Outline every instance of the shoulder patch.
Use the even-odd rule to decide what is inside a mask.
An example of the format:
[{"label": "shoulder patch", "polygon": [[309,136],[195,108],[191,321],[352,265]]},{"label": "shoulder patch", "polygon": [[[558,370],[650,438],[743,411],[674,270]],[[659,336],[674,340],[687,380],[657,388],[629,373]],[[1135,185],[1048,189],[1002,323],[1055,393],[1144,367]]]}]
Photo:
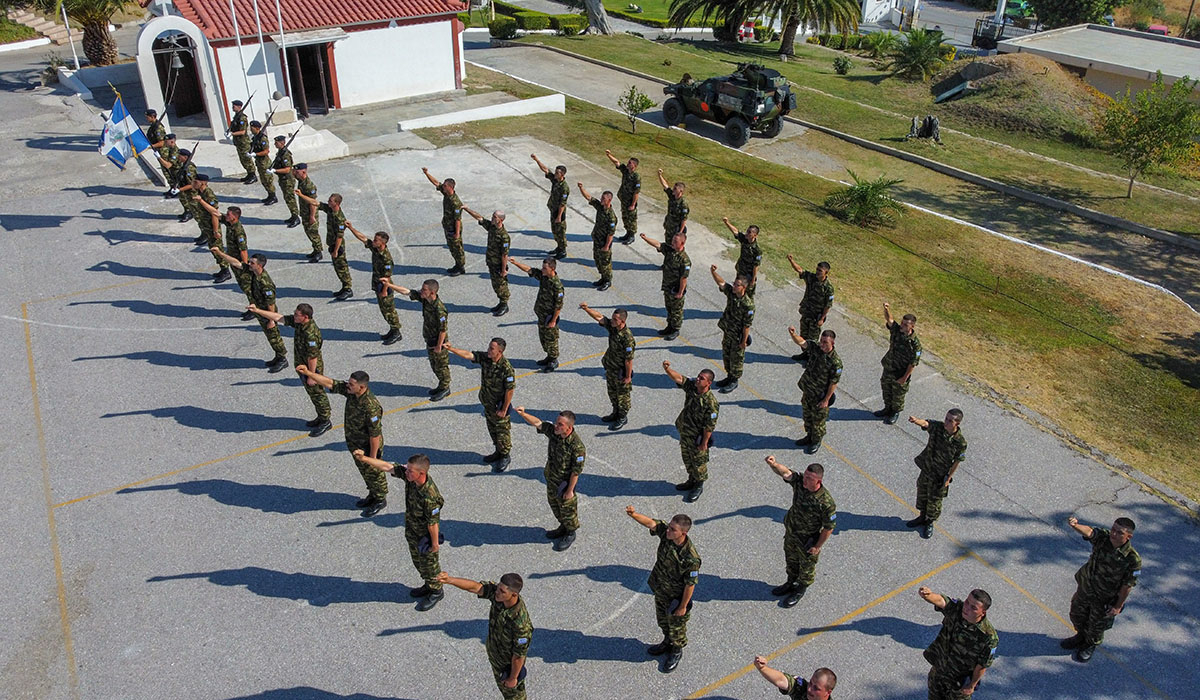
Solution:
[{"label": "shoulder patch", "polygon": [[831,514],[830,513],[829,519],[832,520],[836,520],[837,516],[836,512]]},{"label": "shoulder patch", "polygon": [[514,381],[514,377],[510,376],[506,377],[506,379],[507,382],[512,382]]},{"label": "shoulder patch", "polygon": [[690,571],[689,573],[689,577],[693,578],[697,578],[698,576],[698,571]]},{"label": "shoulder patch", "polygon": [[576,459],[577,462],[583,462],[585,458],[585,457],[581,455],[582,456],[578,456]]},{"label": "shoulder patch", "polygon": [[1133,571],[1131,575],[1136,578],[1137,577],[1139,577],[1141,572],[1140,569],[1138,569]]},{"label": "shoulder patch", "polygon": [[711,419],[716,419],[718,415],[718,413],[716,412],[711,413]]},{"label": "shoulder patch", "polygon": [[378,421],[380,417],[378,416],[372,416],[370,419],[371,422],[376,422]]},{"label": "shoulder patch", "polygon": [[435,515],[439,513],[441,509],[441,507],[436,507],[438,508],[434,508],[431,512],[431,514]]},{"label": "shoulder patch", "polygon": [[517,639],[516,643],[520,645],[526,644],[529,640],[525,637],[522,637]]},{"label": "shoulder patch", "polygon": [[316,341],[314,341],[311,340],[307,342],[310,347],[315,347],[316,345]]}]

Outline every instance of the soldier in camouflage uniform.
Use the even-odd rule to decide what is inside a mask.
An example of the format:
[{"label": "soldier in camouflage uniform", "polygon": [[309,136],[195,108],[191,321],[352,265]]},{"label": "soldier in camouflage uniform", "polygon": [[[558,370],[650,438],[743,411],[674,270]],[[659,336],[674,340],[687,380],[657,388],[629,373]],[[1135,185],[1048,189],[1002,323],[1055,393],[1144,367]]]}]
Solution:
[{"label": "soldier in camouflage uniform", "polygon": [[743,372],[745,350],[750,341],[750,333],[755,310],[753,300],[748,293],[748,280],[740,275],[729,285],[719,274],[717,264],[710,267],[711,274],[720,291],[726,296],[726,305],[722,316],[718,322],[719,329],[723,332],[722,347],[723,364],[727,374],[725,378],[716,382],[721,393],[729,393],[736,389]]},{"label": "soldier in camouflage uniform", "polygon": [[317,187],[308,176],[307,171],[308,167],[307,163],[299,163],[293,169],[296,179],[296,185],[295,192],[299,199],[300,214],[304,232],[312,246],[312,252],[306,257],[307,261],[313,263],[318,262],[323,258],[321,243],[318,231],[317,215],[319,203],[317,199]]},{"label": "soldier in camouflage uniform", "polygon": [[[791,254],[786,257],[793,268],[805,283],[805,292],[799,307],[800,319],[800,335],[807,341],[816,345],[818,337],[834,299],[834,287],[828,279],[830,264],[824,261],[819,262],[816,271],[807,271],[796,263]],[[802,363],[807,360],[807,353],[803,352],[791,358]]]},{"label": "soldier in camouflage uniform", "polygon": [[247,116],[243,113],[244,103],[240,100],[234,100],[232,104],[233,108],[233,115],[229,123],[228,131],[236,150],[240,163],[245,170],[245,176],[241,182],[245,184],[252,184],[257,180],[253,162],[250,156],[250,146],[251,138],[249,132],[249,124]]},{"label": "soldier in camouflage uniform", "polygon": [[737,276],[746,278],[748,283],[746,292],[749,297],[753,298],[756,287],[758,269],[762,260],[762,252],[757,240],[760,228],[756,225],[749,225],[744,233],[731,224],[728,217],[723,217],[722,221],[733,235],[740,245],[739,256],[735,264]]},{"label": "soldier in camouflage uniform", "polygon": [[618,217],[612,208],[613,193],[605,190],[599,199],[591,197],[581,182],[577,184],[581,194],[596,211],[593,229],[591,233],[593,244],[593,258],[600,278],[591,284],[600,291],[605,291],[611,287],[612,279],[612,246]]},{"label": "soldier in camouflage uniform", "polygon": [[341,286],[339,290],[333,293],[333,297],[339,300],[344,300],[353,296],[351,275],[346,254],[346,248],[344,239],[346,227],[346,217],[342,209],[342,195],[333,192],[327,201],[319,204],[318,209],[326,214],[326,245],[330,253],[332,265]]},{"label": "soldier in camouflage uniform", "polygon": [[175,165],[179,158],[180,150],[176,144],[176,135],[171,133],[165,135],[162,146],[158,150],[156,154],[160,164],[160,168],[165,178],[167,190],[163,195],[165,200],[179,195],[178,185],[175,181],[176,173]]},{"label": "soldier in camouflage uniform", "polygon": [[[196,221],[200,230],[200,235],[195,241],[197,245],[204,245],[210,248],[219,248],[222,244],[222,238],[220,230],[220,223],[221,215],[218,208],[219,200],[212,188],[208,186],[209,176],[205,174],[198,174],[193,185],[195,196],[194,202],[197,209]],[[229,266],[221,255],[214,253],[214,259],[218,266],[218,271],[213,274],[213,283],[219,284],[227,281],[232,278]]]},{"label": "soldier in camouflage uniform", "polygon": [[575,428],[576,415],[568,409],[560,412],[553,423],[545,422],[526,412],[522,406],[518,406],[515,411],[539,433],[549,437],[547,459],[543,474],[546,485],[547,500],[559,526],[545,532],[546,538],[554,541],[554,551],[566,551],[576,539],[576,532],[580,526],[576,488],[584,467],[586,452],[583,442]]},{"label": "soldier in camouflage uniform", "polygon": [[910,416],[908,420],[929,434],[927,445],[914,460],[920,470],[917,480],[916,509],[919,513],[917,517],[906,522],[907,527],[920,528],[922,537],[927,539],[931,536],[933,523],[940,517],[943,499],[948,495],[948,488],[959,465],[965,457],[967,442],[960,428],[963,414],[960,409],[954,408],[949,410],[944,420],[930,419],[925,420]]},{"label": "soldier in camouflage uniform", "polygon": [[768,456],[765,463],[793,488],[792,504],[785,516],[784,552],[787,579],[783,584],[772,589],[772,595],[786,596],[782,603],[784,608],[795,606],[815,580],[815,570],[821,550],[834,530],[836,518],[836,504],[823,483],[824,467],[814,462],[800,475],[776,461],[775,456]]},{"label": "soldier in camouflage uniform", "polygon": [[[164,199],[172,196],[171,176],[170,171],[178,154],[178,149],[174,146],[174,138],[168,139],[168,134],[164,125],[157,117],[157,112],[153,109],[147,109],[144,113],[148,122],[145,131],[146,138],[160,163],[160,167],[168,187],[168,191],[164,195]],[[167,143],[170,139],[172,152],[167,150]]]},{"label": "soldier in camouflage uniform", "polygon": [[456,192],[456,180],[449,178],[440,182],[429,173],[428,167],[421,170],[442,196],[442,217],[441,222],[447,246],[451,253],[454,265],[445,271],[451,277],[460,275],[465,273],[465,256],[462,237],[462,221],[461,216],[464,206]]},{"label": "soldier in camouflage uniform", "polygon": [[[267,309],[261,309],[252,303],[248,308],[250,313],[258,315],[276,324],[282,323],[294,329],[293,353],[295,362],[305,366],[312,373],[323,374],[322,339],[321,332],[314,319],[312,306],[306,303],[300,303],[292,315],[283,315]],[[315,419],[307,421],[306,425],[311,428],[310,436],[317,437],[332,429],[331,416],[331,406],[324,387],[309,377],[301,377],[302,384],[316,411],[317,415]]]},{"label": "soldier in camouflage uniform", "polygon": [[981,589],[974,589],[965,600],[959,600],[935,593],[924,585],[917,590],[920,597],[943,614],[941,629],[932,644],[922,654],[931,665],[927,680],[928,700],[962,700],[975,692],[986,671],[994,661],[998,640],[997,632],[985,615],[991,604],[991,596]]},{"label": "soldier in camouflage uniform", "polygon": [[266,131],[259,121],[250,121],[250,127],[253,135],[250,141],[249,150],[253,156],[258,178],[268,195],[260,202],[264,205],[271,205],[278,202],[274,183],[275,177],[271,168],[271,162],[270,149]]},{"label": "soldier in camouflage uniform", "polygon": [[[303,377],[311,380],[334,393],[345,397],[344,426],[346,446],[351,455],[360,450],[369,458],[382,459],[384,444],[382,426],[382,406],[369,388],[369,375],[361,370],[352,372],[348,381],[335,380],[311,370],[305,365],[298,365],[295,370]],[[368,466],[356,457],[355,464],[368,489],[368,496],[356,502],[356,507],[363,508],[363,517],[371,517],[385,508],[388,489],[385,474]]]},{"label": "soldier in camouflage uniform", "polygon": [[195,196],[193,190],[198,173],[195,165],[191,158],[191,151],[186,149],[179,149],[177,157],[171,170],[171,179],[183,210],[177,219],[181,224],[194,218],[196,213]]},{"label": "soldier in camouflage uniform", "polygon": [[509,411],[515,387],[515,374],[511,364],[505,356],[506,342],[503,338],[496,337],[491,339],[486,351],[467,351],[447,344],[447,351],[481,366],[481,380],[478,398],[482,407],[488,431],[494,446],[493,452],[483,458],[483,462],[493,464],[492,470],[498,473],[505,471],[510,464],[511,442],[511,427]]},{"label": "soldier in camouflage uniform", "polygon": [[579,307],[608,332],[608,346],[602,359],[605,375],[608,396],[613,408],[611,414],[601,417],[602,421],[610,424],[608,430],[615,431],[626,425],[631,404],[633,369],[633,360],[636,342],[632,333],[627,326],[628,311],[621,308],[615,309],[609,319],[592,309],[585,303],[581,303]]},{"label": "soldier in camouflage uniform", "polygon": [[278,134],[274,139],[274,143],[277,150],[270,169],[279,177],[279,187],[286,205],[290,213],[289,217],[285,222],[288,228],[292,228],[301,224],[297,199],[295,193],[296,181],[294,171],[292,154],[287,147],[288,137]]},{"label": "soldier in camouflage uniform", "polygon": [[828,700],[836,686],[837,676],[832,670],[824,667],[817,669],[809,680],[781,672],[768,666],[767,658],[759,655],[753,659],[753,665],[765,679],[778,689],[781,695],[785,695],[794,700]]},{"label": "soldier in camouflage uniform", "polygon": [[684,250],[686,243],[686,233],[680,232],[674,234],[668,241],[662,243],[641,233],[641,238],[664,256],[661,288],[667,315],[667,326],[657,333],[666,340],[673,340],[678,337],[683,320],[684,301],[690,273],[690,258]]},{"label": "soldier in camouflage uniform", "polygon": [[463,205],[463,210],[477,222],[487,233],[487,240],[485,258],[492,287],[498,299],[498,303],[489,310],[496,317],[502,316],[509,311],[508,303],[510,296],[507,275],[510,238],[504,224],[505,212],[497,210],[492,213],[490,220],[486,219],[480,214]]},{"label": "soldier in camouflage uniform", "polygon": [[667,198],[667,212],[664,219],[664,235],[668,241],[677,233],[686,233],[686,226],[690,210],[684,197],[685,185],[681,182],[677,182],[670,186],[663,173],[663,169],[659,168],[657,172],[660,184]]},{"label": "soldier in camouflage uniform", "polygon": [[654,595],[656,619],[664,635],[662,642],[648,647],[647,652],[653,656],[668,654],[662,671],[669,673],[675,670],[682,657],[682,651],[688,642],[686,630],[702,560],[688,534],[693,521],[686,514],[677,514],[668,522],[652,519],[635,511],[634,506],[626,506],[626,513],[638,523],[649,529],[651,535],[659,538],[656,561],[649,578],[649,586]]},{"label": "soldier in camouflage uniform", "polygon": [[[214,246],[210,250],[230,265],[239,269],[245,267],[249,268],[251,274],[250,289],[250,304],[246,311],[251,311],[250,307],[275,312],[277,303],[276,288],[270,276],[266,271],[267,257],[259,252],[250,256],[247,264],[243,263]],[[275,322],[261,316],[258,320],[271,348],[275,352],[274,358],[263,363],[274,374],[287,366],[286,348]]]},{"label": "soldier in camouflage uniform", "polygon": [[637,233],[637,227],[638,201],[640,197],[641,183],[640,175],[637,171],[640,161],[636,158],[629,158],[627,162],[623,164],[607,149],[604,153],[621,174],[622,180],[616,195],[620,204],[621,222],[625,231],[625,236],[615,240],[627,246],[633,242]]},{"label": "soldier in camouflage uniform", "polygon": [[1092,552],[1088,560],[1075,574],[1077,589],[1071,600],[1069,617],[1076,629],[1076,635],[1059,642],[1063,649],[1076,649],[1074,658],[1081,663],[1089,662],[1096,648],[1102,642],[1105,632],[1113,626],[1116,616],[1122,612],[1128,596],[1140,579],[1141,557],[1130,543],[1136,524],[1127,517],[1117,518],[1110,529],[1081,525],[1075,517],[1069,517],[1068,525],[1092,545]]},{"label": "soldier in camouflage uniform", "polygon": [[442,582],[437,578],[441,571],[439,560],[440,545],[444,540],[440,533],[440,515],[445,501],[429,473],[430,463],[428,456],[419,453],[410,456],[406,464],[393,463],[369,457],[360,449],[353,452],[355,459],[370,468],[405,479],[405,537],[412,561],[423,581],[422,586],[409,590],[410,597],[421,599],[415,609],[423,612],[432,609],[444,596]]},{"label": "soldier in camouflage uniform", "polygon": [[507,573],[500,578],[499,583],[456,578],[443,571],[438,577],[438,582],[451,585],[491,601],[486,648],[494,678],[504,700],[525,700],[525,663],[533,633],[533,627],[523,600],[519,595],[523,587],[523,580],[517,573]]},{"label": "soldier in camouflage uniform", "polygon": [[566,166],[558,165],[553,172],[537,158],[536,154],[531,154],[531,158],[535,161],[549,183],[550,189],[547,205],[550,215],[551,232],[556,243],[556,249],[548,254],[557,259],[563,259],[567,256],[566,219],[567,203],[569,196],[569,187],[564,179],[567,171]]},{"label": "soldier in camouflage uniform", "polygon": [[395,308],[393,291],[382,281],[392,276],[393,261],[388,248],[390,237],[386,232],[378,232],[370,239],[356,229],[349,221],[345,221],[346,228],[372,253],[372,269],[371,286],[377,297],[377,304],[381,314],[389,326],[389,330],[380,336],[384,345],[389,345],[401,340],[401,324]]},{"label": "soldier in camouflage uniform", "polygon": [[431,401],[440,401],[449,394],[451,379],[446,341],[448,337],[448,313],[445,306],[438,296],[439,284],[435,279],[426,279],[419,290],[411,290],[393,283],[385,277],[382,282],[389,288],[422,305],[422,334],[426,345],[429,362],[438,384],[429,391]]},{"label": "soldier in camouflage uniform", "polygon": [[[240,288],[246,296],[248,303],[253,304],[252,288],[253,276],[249,267],[249,256],[245,230],[240,221],[241,208],[234,206],[229,206],[221,221],[225,226],[225,251],[228,256],[237,260],[243,264],[239,268],[234,269],[233,276]],[[242,321],[248,321],[254,318],[253,312],[247,311],[242,316]]]},{"label": "soldier in camouflage uniform", "polygon": [[813,343],[798,335],[794,327],[789,327],[788,331],[793,341],[809,355],[808,363],[797,385],[802,391],[801,400],[805,435],[796,441],[797,446],[805,446],[805,453],[812,454],[817,452],[826,433],[826,425],[830,406],[834,404],[837,385],[842,377],[843,365],[835,349],[836,333],[832,330],[822,331],[819,342]]},{"label": "soldier in camouflage uniform", "polygon": [[899,324],[891,317],[890,304],[884,302],[885,326],[890,334],[889,349],[881,361],[883,369],[880,381],[884,407],[872,413],[877,417],[884,417],[886,424],[895,424],[903,408],[905,397],[910,386],[911,375],[920,361],[922,353],[922,346],[915,332],[916,317],[912,314],[905,314]]},{"label": "soldier in camouflage uniform", "polygon": [[557,260],[553,257],[548,257],[543,260],[540,270],[535,270],[515,259],[511,260],[515,266],[539,282],[539,288],[534,306],[540,344],[547,356],[537,362],[543,372],[552,372],[558,367],[559,345],[559,334],[558,321],[563,305],[564,288],[556,270]]},{"label": "soldier in camouflage uniform", "polygon": [[670,361],[664,361],[661,366],[673,382],[685,392],[684,404],[674,424],[679,432],[682,461],[688,475],[687,480],[675,485],[676,490],[687,492],[684,498],[685,502],[695,502],[703,492],[703,484],[708,478],[707,467],[712,436],[719,414],[719,406],[716,398],[710,388],[715,377],[713,372],[707,369],[701,370],[695,379],[689,379],[672,369]]}]

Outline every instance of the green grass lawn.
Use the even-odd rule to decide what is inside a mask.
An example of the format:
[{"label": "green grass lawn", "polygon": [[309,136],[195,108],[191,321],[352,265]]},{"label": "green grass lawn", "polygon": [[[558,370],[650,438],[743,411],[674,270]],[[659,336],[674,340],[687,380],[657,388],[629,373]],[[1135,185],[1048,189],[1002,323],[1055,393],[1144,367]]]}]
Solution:
[{"label": "green grass lawn", "polygon": [[6,17],[0,16],[0,44],[4,44],[38,38],[40,34],[32,28],[9,21]]},{"label": "green grass lawn", "polygon": [[[837,186],[798,170],[745,155],[680,131],[645,126],[633,135],[624,116],[569,98],[566,114],[499,119],[420,132],[439,146],[526,134],[558,144],[589,144],[576,154],[600,168],[610,168],[602,149],[638,156],[649,172],[660,167],[689,186],[692,221],[722,233],[721,216],[763,227],[764,270],[776,282],[792,277],[784,256],[799,252],[804,260],[829,259],[842,304],[863,318],[876,319],[883,298],[895,308],[918,314],[924,346],[951,366],[942,369],[951,376],[961,374],[1036,411],[1090,445],[1114,455],[1195,498],[1200,494],[1200,445],[1195,436],[1195,416],[1200,415],[1200,320],[1183,306],[1152,290],[933,216],[908,211],[893,229],[869,230],[843,224],[815,205]],[[468,78],[525,98],[544,93],[540,89],[476,67]]]}]

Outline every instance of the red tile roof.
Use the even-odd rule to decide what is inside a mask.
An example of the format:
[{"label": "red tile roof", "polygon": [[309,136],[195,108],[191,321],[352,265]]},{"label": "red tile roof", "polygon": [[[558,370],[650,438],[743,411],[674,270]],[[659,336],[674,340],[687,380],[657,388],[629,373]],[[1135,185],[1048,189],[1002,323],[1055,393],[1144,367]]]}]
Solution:
[{"label": "red tile roof", "polygon": [[[278,0],[285,31],[292,32],[373,22],[379,22],[467,11],[467,4],[455,0]],[[175,7],[183,17],[197,25],[209,40],[234,38],[233,23],[228,0],[173,0]],[[253,0],[233,0],[242,37],[257,36]],[[271,0],[259,0],[258,7],[263,34],[277,34],[279,29],[276,19],[275,3]]]}]

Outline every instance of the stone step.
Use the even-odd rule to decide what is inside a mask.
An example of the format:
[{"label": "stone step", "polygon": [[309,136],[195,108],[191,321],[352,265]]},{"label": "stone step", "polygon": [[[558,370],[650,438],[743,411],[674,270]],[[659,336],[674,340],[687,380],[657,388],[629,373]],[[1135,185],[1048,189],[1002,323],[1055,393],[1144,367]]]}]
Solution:
[{"label": "stone step", "polygon": [[26,24],[39,32],[43,32],[60,25],[39,18]]},{"label": "stone step", "polygon": [[69,38],[65,37],[55,39],[51,39],[52,44],[59,46],[63,46],[69,44],[70,42]]},{"label": "stone step", "polygon": [[51,39],[60,38],[64,38],[68,36],[68,32],[65,27],[57,26],[53,28],[42,32],[44,36]]},{"label": "stone step", "polygon": [[37,16],[26,11],[18,12],[9,11],[8,17],[12,22],[20,24],[25,24],[35,19]]}]

